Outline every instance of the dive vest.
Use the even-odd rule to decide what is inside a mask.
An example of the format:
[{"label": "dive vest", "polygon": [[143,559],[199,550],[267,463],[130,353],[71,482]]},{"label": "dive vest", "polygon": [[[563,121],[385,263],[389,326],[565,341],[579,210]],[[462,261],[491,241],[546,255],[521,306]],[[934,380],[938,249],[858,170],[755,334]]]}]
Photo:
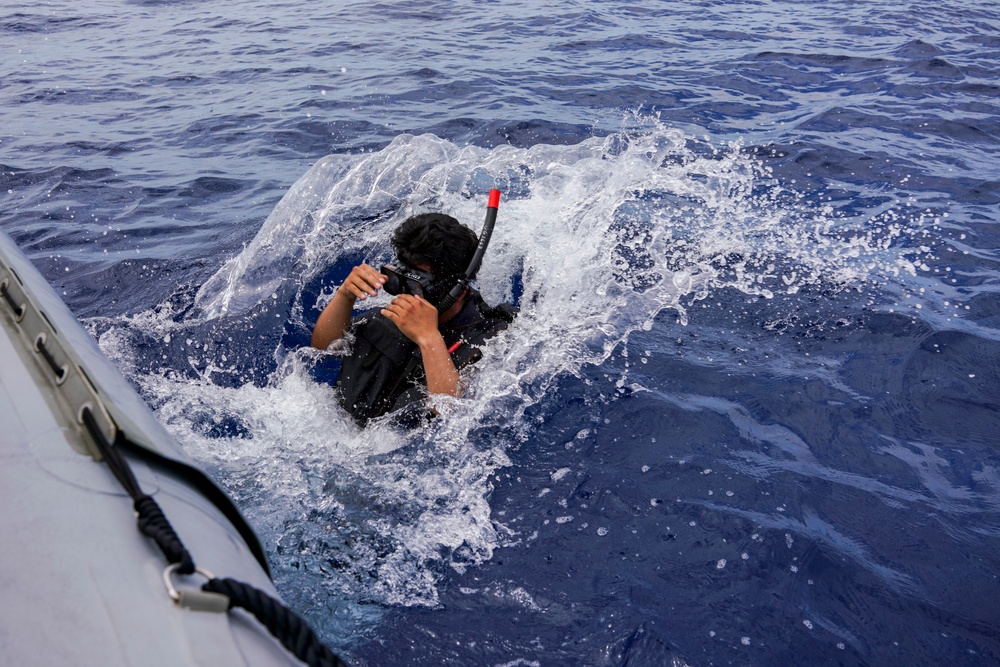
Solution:
[{"label": "dive vest", "polygon": [[[410,405],[418,405],[427,397],[423,365],[418,346],[407,338],[393,323],[377,311],[357,317],[352,327],[355,338],[353,352],[343,360],[336,384],[341,405],[363,426],[372,419]],[[478,346],[504,329],[512,322],[517,310],[507,303],[490,309],[477,292],[469,290],[465,305],[457,316],[439,328],[458,371],[480,359],[482,355]]]}]

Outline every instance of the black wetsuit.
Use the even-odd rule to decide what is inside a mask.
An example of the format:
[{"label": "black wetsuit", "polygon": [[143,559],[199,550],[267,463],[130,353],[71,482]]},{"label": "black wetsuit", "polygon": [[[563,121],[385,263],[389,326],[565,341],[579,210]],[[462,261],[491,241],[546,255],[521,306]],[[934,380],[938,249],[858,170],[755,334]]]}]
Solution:
[{"label": "black wetsuit", "polygon": [[[355,337],[354,350],[344,359],[336,384],[342,406],[362,425],[379,416],[411,406],[425,413],[426,382],[422,361],[416,344],[411,341],[389,320],[375,309],[355,317],[350,331]],[[506,328],[517,312],[514,308],[506,304],[490,309],[476,291],[470,289],[460,313],[438,328],[458,370],[478,360],[481,354],[477,346]]]}]

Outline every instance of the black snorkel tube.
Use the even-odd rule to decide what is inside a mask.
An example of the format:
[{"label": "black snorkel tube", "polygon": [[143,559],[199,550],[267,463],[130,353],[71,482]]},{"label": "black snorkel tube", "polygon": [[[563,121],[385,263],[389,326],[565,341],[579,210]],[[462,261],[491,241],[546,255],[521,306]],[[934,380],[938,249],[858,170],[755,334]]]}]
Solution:
[{"label": "black snorkel tube", "polygon": [[478,245],[463,278],[458,281],[444,298],[437,304],[437,308],[440,313],[444,313],[455,304],[467,287],[469,283],[477,273],[490,240],[496,219],[501,195],[500,190],[490,189],[486,217],[483,229],[479,236]]}]

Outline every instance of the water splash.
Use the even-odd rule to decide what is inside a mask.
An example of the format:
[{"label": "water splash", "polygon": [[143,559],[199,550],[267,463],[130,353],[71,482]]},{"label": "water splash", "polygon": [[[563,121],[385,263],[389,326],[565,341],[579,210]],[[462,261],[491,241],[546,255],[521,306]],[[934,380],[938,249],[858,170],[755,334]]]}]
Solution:
[{"label": "water splash", "polygon": [[[762,162],[738,142],[716,146],[650,120],[642,127],[568,146],[464,148],[431,135],[399,137],[379,152],[325,157],[306,173],[274,210],[255,239],[205,283],[184,309],[169,308],[93,325],[103,348],[129,371],[164,421],[192,455],[215,470],[271,545],[279,570],[310,578],[316,587],[293,586],[303,606],[337,606],[344,597],[390,605],[434,605],[441,567],[462,569],[490,558],[495,548],[518,537],[490,515],[491,474],[509,464],[508,453],[527,439],[559,379],[603,362],[634,332],[651,329],[665,311],[686,324],[691,306],[728,291],[763,299],[792,298],[813,285],[834,291],[861,284],[886,285],[917,274],[922,250],[907,241],[922,221],[838,217],[830,206],[812,204],[776,182]],[[490,187],[504,191],[498,224],[478,281],[487,301],[517,300],[522,313],[488,348],[472,376],[469,396],[442,407],[442,416],[426,428],[404,433],[384,422],[360,431],[337,406],[331,389],[310,375],[324,354],[286,347],[287,332],[306,333],[333,292],[328,267],[389,259],[388,237],[399,222],[418,211],[442,210],[478,229]],[[184,338],[196,341],[164,356],[163,364],[133,362],[142,349],[175,346]],[[249,357],[271,359],[265,382],[247,382]],[[271,322],[263,339],[252,322]],[[243,356],[219,351],[243,347]]]}]

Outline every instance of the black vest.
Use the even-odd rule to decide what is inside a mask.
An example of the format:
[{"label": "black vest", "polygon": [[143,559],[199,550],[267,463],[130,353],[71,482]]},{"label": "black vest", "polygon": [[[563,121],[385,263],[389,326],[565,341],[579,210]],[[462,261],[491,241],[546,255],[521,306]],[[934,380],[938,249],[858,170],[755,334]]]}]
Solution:
[{"label": "black vest", "polygon": [[[376,311],[370,311],[357,317],[351,326],[355,341],[352,353],[343,360],[336,383],[341,404],[362,426],[372,419],[407,406],[421,406],[426,396],[426,384],[422,362],[417,345],[411,341],[389,320]],[[490,309],[476,291],[470,290],[460,313],[439,328],[449,350],[458,345],[450,355],[458,371],[482,357],[478,346],[507,327],[517,313],[516,309],[506,303]]]}]

